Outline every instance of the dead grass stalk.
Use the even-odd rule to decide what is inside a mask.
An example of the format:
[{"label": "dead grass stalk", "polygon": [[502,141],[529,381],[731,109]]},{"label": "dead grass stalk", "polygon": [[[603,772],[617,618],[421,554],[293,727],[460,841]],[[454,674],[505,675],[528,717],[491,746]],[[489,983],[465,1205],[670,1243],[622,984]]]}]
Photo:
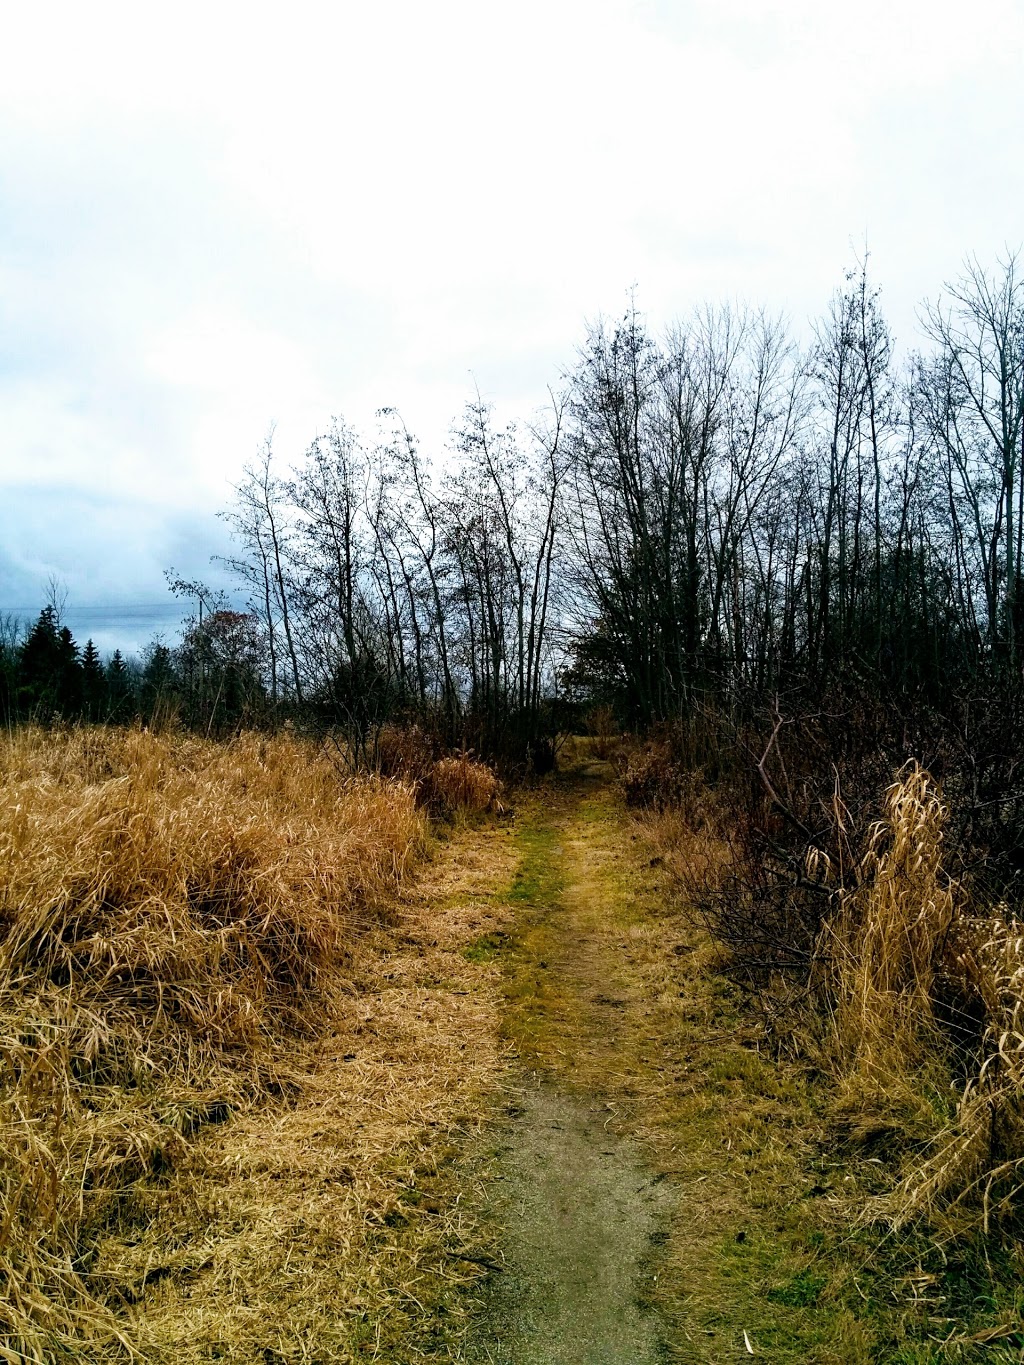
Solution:
[{"label": "dead grass stalk", "polygon": [[[870,829],[867,850],[852,889],[841,893],[839,911],[825,926],[822,937],[823,955],[830,964],[832,1011],[832,1059],[840,1080],[840,1107],[912,1112],[920,1106],[921,1078],[942,1051],[933,1006],[935,978],[953,915],[953,888],[941,865],[942,829],[947,811],[929,774],[916,763],[908,765],[886,791],[883,818]],[[822,871],[816,866],[808,870],[816,878]]]}]

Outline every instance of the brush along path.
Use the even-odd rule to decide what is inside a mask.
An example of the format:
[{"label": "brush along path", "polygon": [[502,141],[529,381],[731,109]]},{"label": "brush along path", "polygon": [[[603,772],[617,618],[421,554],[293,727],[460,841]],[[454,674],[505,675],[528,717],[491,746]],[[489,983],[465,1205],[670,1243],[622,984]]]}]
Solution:
[{"label": "brush along path", "polygon": [[290,1099],[252,1111],[202,1138],[167,1183],[142,1192],[98,1247],[93,1277],[122,1299],[126,1335],[139,1343],[146,1361],[324,1362],[448,1360],[456,1357],[475,1283],[488,1260],[469,1211],[480,1202],[460,1158],[491,1108],[500,1069],[498,982],[493,968],[461,951],[502,922],[507,913],[493,892],[512,878],[517,854],[508,825],[457,831],[398,906],[391,925],[362,943],[355,965],[355,986],[331,1035],[290,1059]]},{"label": "brush along path", "polygon": [[815,1154],[798,1129],[808,1119],[801,1079],[760,1054],[757,1037],[739,1015],[707,939],[667,891],[664,871],[609,784],[583,777],[554,784],[521,808],[516,830],[521,859],[509,896],[517,915],[506,940],[481,939],[477,951],[497,951],[505,969],[505,1032],[519,1056],[490,1214],[501,1227],[505,1273],[493,1276],[468,1359],[528,1365],[603,1362],[725,1362],[749,1359],[752,1353],[777,1361],[846,1363],[870,1359],[861,1330],[850,1314],[823,1301],[814,1265],[821,1235],[812,1204],[823,1192],[812,1169]]},{"label": "brush along path", "polygon": [[146,1361],[328,1362],[437,1360],[547,1362],[734,1361],[756,1354],[783,1363],[933,1358],[875,1354],[825,1265],[833,1226],[819,1212],[833,1202],[841,1173],[810,1146],[815,1121],[802,1075],[764,1056],[716,965],[715,951],[667,890],[667,875],[608,785],[566,778],[521,801],[516,823],[456,832],[383,928],[368,928],[352,952],[349,993],[329,1035],[276,1061],[286,1095],[201,1134],[179,1166],[126,1189],[82,1269]]}]

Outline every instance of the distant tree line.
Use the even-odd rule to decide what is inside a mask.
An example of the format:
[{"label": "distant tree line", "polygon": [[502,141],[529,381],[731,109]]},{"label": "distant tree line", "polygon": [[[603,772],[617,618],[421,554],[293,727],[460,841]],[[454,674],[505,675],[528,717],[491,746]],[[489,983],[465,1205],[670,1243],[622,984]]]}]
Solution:
[{"label": "distant tree line", "polygon": [[270,704],[276,710],[297,710],[344,729],[358,746],[367,745],[384,721],[418,722],[446,744],[471,744],[494,755],[512,756],[540,743],[557,723],[558,667],[564,652],[560,614],[559,522],[566,463],[562,443],[563,402],[557,401],[549,419],[524,433],[495,427],[489,407],[479,401],[468,406],[454,436],[454,458],[441,472],[424,458],[416,442],[392,412],[388,437],[369,450],[339,421],[314,442],[287,478],[277,474],[269,442],[238,488],[236,506],[226,514],[238,549],[227,565],[249,588],[251,617],[257,622]]},{"label": "distant tree line", "polygon": [[339,422],[283,473],[269,443],[241,481],[228,519],[238,548],[229,566],[247,586],[271,709],[310,708],[362,736],[386,719],[411,718],[496,752],[521,752],[576,708],[605,702],[636,730],[685,715],[698,702],[739,709],[780,691],[818,698],[837,685],[932,701],[980,676],[1020,677],[1024,580],[1024,292],[1014,257],[988,271],[975,262],[923,316],[931,346],[900,363],[865,262],[850,272],[802,350],[779,319],[741,308],[705,308],[657,339],[633,309],[617,323],[592,325],[544,420],[528,429],[500,428],[479,398],[467,407],[444,461],[430,461],[392,412],[383,438],[367,446]]},{"label": "distant tree line", "polygon": [[239,727],[266,723],[270,717],[252,620],[247,614],[233,612],[218,598],[210,612],[185,624],[180,643],[173,649],[157,639],[146,648],[142,660],[126,659],[118,649],[104,662],[90,638],[81,649],[54,604],[45,605],[31,629],[21,632],[16,621],[8,617],[0,628],[0,715],[7,725],[18,721],[123,724],[138,721],[148,725],[180,724],[209,733],[222,733]]},{"label": "distant tree line", "polygon": [[930,707],[978,686],[1017,687],[1024,644],[1024,290],[1015,257],[988,270],[973,260],[923,316],[928,345],[900,362],[865,261],[848,274],[806,346],[798,346],[781,320],[745,308],[703,308],[658,338],[633,308],[617,323],[594,323],[540,420],[525,428],[501,427],[479,396],[466,407],[443,458],[430,459],[393,411],[385,411],[379,439],[365,443],[340,420],[285,469],[268,439],[225,513],[236,547],[226,564],[248,593],[247,610],[236,613],[198,584],[174,584],[199,605],[177,649],[153,648],[139,673],[122,682],[113,660],[103,668],[44,612],[28,638],[2,655],[7,712],[118,718],[167,703],[184,723],[208,730],[291,718],[344,729],[358,751],[388,722],[414,722],[442,740],[512,759],[538,754],[554,732],[591,706],[612,707],[625,727],[642,731],[708,706],[739,716],[782,694],[810,706],[839,688]]}]

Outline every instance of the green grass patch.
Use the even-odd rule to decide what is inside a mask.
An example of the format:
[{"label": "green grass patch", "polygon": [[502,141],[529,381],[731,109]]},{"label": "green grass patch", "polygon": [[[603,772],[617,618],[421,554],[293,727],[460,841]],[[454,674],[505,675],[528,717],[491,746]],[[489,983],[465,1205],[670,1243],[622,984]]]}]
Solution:
[{"label": "green grass patch", "polygon": [[769,1289],[766,1296],[772,1302],[795,1308],[803,1308],[816,1306],[827,1283],[827,1279],[809,1270],[802,1270],[784,1283]]},{"label": "green grass patch", "polygon": [[510,941],[508,934],[502,931],[491,931],[482,935],[462,949],[462,956],[468,961],[475,963],[487,963],[493,961],[508,950]]},{"label": "green grass patch", "polygon": [[516,835],[518,847],[521,851],[521,860],[508,893],[508,898],[514,905],[536,907],[551,906],[558,898],[564,886],[564,878],[558,854],[559,831],[550,823],[531,823],[520,826]]}]

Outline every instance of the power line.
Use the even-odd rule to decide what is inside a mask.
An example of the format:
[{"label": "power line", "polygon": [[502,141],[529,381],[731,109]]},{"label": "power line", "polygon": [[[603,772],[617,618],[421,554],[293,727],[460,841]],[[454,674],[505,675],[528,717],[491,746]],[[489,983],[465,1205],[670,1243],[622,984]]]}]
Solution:
[{"label": "power line", "polygon": [[[73,607],[66,608],[75,611],[94,610],[148,609],[153,610],[172,608],[175,604],[164,602],[131,602],[112,601],[108,602],[76,602]],[[36,611],[40,610],[38,602],[32,606],[0,606],[0,611]]]},{"label": "power line", "polygon": [[[184,614],[188,609],[188,598],[179,602],[123,602],[119,601],[97,602],[77,602],[65,605],[64,612],[70,615],[80,615],[84,613],[119,613],[137,611]],[[23,614],[37,615],[41,608],[38,602],[32,605],[0,605],[0,613]]]}]

